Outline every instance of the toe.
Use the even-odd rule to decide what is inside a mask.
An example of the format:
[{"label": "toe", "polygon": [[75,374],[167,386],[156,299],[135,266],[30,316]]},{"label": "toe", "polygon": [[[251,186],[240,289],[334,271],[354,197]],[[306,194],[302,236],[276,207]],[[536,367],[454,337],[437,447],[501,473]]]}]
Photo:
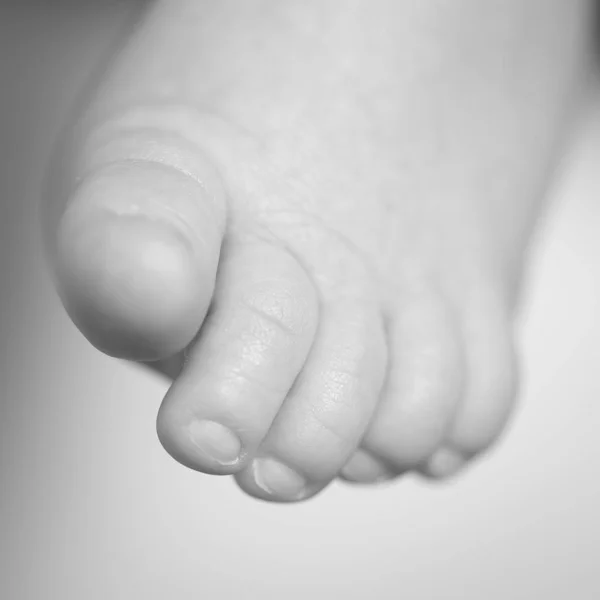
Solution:
[{"label": "toe", "polygon": [[437,449],[447,433],[462,395],[464,374],[462,342],[459,336],[454,316],[442,296],[433,292],[420,293],[416,296],[404,295],[401,306],[390,321],[388,332],[388,343],[390,351],[390,367],[385,388],[374,418],[361,445],[372,454],[381,458],[398,472],[402,473],[422,463]]},{"label": "toe", "polygon": [[194,29],[182,26],[193,3],[174,4],[159,1],[136,21],[135,31],[122,31],[132,36],[100,82],[89,105],[76,116],[53,153],[48,182],[48,195],[43,204],[43,231],[60,295],[71,317],[92,343],[107,354],[142,361],[154,361],[168,358],[185,347],[200,327],[211,297],[225,220],[224,194],[212,163],[201,151],[209,135],[199,124],[202,120],[181,80],[187,76],[180,59],[182,32]]},{"label": "toe", "polygon": [[[237,475],[238,484],[247,492],[256,497],[273,501],[288,501],[308,498],[327,485],[348,461],[355,450],[371,418],[383,383],[387,359],[383,329],[379,312],[368,306],[345,297],[330,301],[322,300],[318,335],[304,368],[276,418],[253,464]],[[273,464],[277,464],[276,473],[286,473],[286,479],[271,477]]]},{"label": "toe", "polygon": [[56,271],[60,295],[73,321],[94,345],[107,354],[134,360],[156,360],[172,356],[189,342],[202,322],[210,301],[219,254],[223,223],[202,187],[191,178],[173,169],[154,163],[123,162],[102,167],[87,178],[79,185],[60,222],[57,238]]},{"label": "toe", "polygon": [[445,444],[447,452],[463,457],[471,457],[488,449],[498,438],[504,429],[514,405],[518,383],[516,358],[512,336],[513,332],[510,313],[504,306],[493,298],[488,297],[475,303],[465,305],[464,332],[467,372],[465,395]]},{"label": "toe", "polygon": [[446,479],[460,472],[469,460],[467,456],[454,449],[443,447],[434,453],[420,469],[420,473],[431,479]]},{"label": "toe", "polygon": [[265,435],[306,359],[313,341],[318,319],[318,302],[315,290],[304,271],[289,253],[261,241],[238,243],[228,240],[224,246],[213,304],[205,323],[188,351],[186,363],[181,374],[169,391],[159,411],[157,426],[159,437],[166,450],[177,460],[188,467],[208,473],[225,474],[239,470],[252,456]]}]

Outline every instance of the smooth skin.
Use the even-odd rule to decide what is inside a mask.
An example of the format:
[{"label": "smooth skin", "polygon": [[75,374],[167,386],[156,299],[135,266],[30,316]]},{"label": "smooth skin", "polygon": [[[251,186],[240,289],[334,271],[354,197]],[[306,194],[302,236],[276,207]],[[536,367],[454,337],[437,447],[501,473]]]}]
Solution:
[{"label": "smooth skin", "polygon": [[56,152],[44,208],[46,235],[58,291],[73,321],[96,347],[111,356],[149,363],[174,379],[159,411],[156,430],[165,449],[181,464],[204,473],[233,476],[246,493],[267,501],[294,502],[314,497],[338,476],[363,485],[392,480],[412,470],[436,479],[453,475],[496,442],[512,411],[518,383],[513,320],[527,245],[556,155],[576,106],[591,54],[593,3],[586,0],[421,0],[162,0],[153,4],[127,35],[127,40],[72,122]]}]

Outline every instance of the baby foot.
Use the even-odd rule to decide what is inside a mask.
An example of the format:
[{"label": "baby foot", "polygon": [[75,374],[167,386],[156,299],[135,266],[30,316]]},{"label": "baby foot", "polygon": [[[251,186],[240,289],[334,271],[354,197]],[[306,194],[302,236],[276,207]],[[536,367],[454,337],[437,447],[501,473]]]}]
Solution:
[{"label": "baby foot", "polygon": [[526,2],[478,3],[356,1],[182,2],[160,2],[149,12],[58,154],[47,221],[59,292],[71,317],[94,345],[110,355],[157,364],[176,378],[158,413],[158,434],[166,450],[182,464],[206,473],[232,474],[247,493],[266,500],[294,501],[313,497],[339,474],[351,481],[376,482],[415,469],[434,477],[448,476],[496,441],[512,408],[517,380],[511,320],[521,262],[555,138],[578,71],[586,3]]}]

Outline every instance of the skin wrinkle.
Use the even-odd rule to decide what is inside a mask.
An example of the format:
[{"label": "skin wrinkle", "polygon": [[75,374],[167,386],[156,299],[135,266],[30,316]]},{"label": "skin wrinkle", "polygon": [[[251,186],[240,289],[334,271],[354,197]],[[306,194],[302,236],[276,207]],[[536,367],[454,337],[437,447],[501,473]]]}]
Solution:
[{"label": "skin wrinkle", "polygon": [[120,105],[109,110],[98,110],[98,114],[88,118],[87,122],[81,124],[80,128],[87,131],[86,139],[90,141],[122,137],[126,138],[137,132],[150,131],[155,132],[162,137],[169,137],[181,145],[181,151],[186,147],[197,153],[208,153],[209,147],[227,140],[232,140],[237,145],[259,147],[264,144],[262,137],[258,137],[238,123],[222,116],[205,105],[201,101],[191,100],[187,103],[156,99],[152,103]]},{"label": "skin wrinkle", "polygon": [[[298,304],[291,294],[285,300],[281,301],[281,295],[273,302],[269,302],[270,308],[266,308],[264,300],[258,304],[254,294],[252,299],[244,298],[243,303],[243,307],[252,312],[260,319],[266,321],[275,326],[287,336],[296,337],[303,334],[307,327],[306,308],[299,310],[294,306],[286,310],[291,304]],[[304,313],[302,319],[297,316],[300,312]],[[295,324],[300,322],[300,326]]]},{"label": "skin wrinkle", "polygon": [[208,160],[200,156],[200,149],[179,136],[156,129],[138,127],[134,130],[111,135],[105,131],[103,143],[93,138],[88,142],[88,150],[84,152],[84,163],[81,167],[82,178],[88,172],[120,164],[154,164],[159,167],[172,169],[199,186],[205,201],[198,203],[197,209],[210,210],[214,219],[223,226],[226,218],[225,209],[225,200],[221,196],[215,174],[208,174],[206,165]]},{"label": "skin wrinkle", "polygon": [[[205,181],[193,169],[185,167],[185,162],[191,162],[182,157],[181,150],[176,146],[182,142],[187,143],[187,140],[178,140],[169,148],[165,143],[165,132],[160,130],[153,130],[148,127],[129,131],[122,131],[109,137],[108,132],[104,132],[106,139],[101,142],[94,135],[90,135],[88,145],[94,150],[88,150],[85,162],[94,170],[101,166],[124,162],[148,162],[170,167],[193,180],[201,187],[207,197],[212,197]],[[110,154],[111,146],[118,146],[119,142],[130,145],[136,137],[143,142],[138,145],[136,154],[140,156],[128,156],[98,160],[103,154]],[[172,160],[168,155],[179,152],[179,160]],[[144,145],[142,152],[138,147]],[[114,148],[112,154],[115,154]]]}]

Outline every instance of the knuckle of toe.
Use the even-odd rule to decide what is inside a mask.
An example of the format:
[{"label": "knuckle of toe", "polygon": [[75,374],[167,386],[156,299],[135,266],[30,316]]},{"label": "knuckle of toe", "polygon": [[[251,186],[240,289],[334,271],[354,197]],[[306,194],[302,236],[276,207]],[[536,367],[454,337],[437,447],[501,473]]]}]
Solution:
[{"label": "knuckle of toe", "polygon": [[292,256],[283,249],[261,240],[244,243],[244,250],[248,263],[253,261],[261,267],[256,269],[256,274],[249,277],[247,273],[242,273],[240,277],[245,283],[238,297],[242,308],[251,313],[263,324],[275,327],[286,337],[302,337],[314,333],[318,321],[319,303],[315,287],[303,269]]}]

